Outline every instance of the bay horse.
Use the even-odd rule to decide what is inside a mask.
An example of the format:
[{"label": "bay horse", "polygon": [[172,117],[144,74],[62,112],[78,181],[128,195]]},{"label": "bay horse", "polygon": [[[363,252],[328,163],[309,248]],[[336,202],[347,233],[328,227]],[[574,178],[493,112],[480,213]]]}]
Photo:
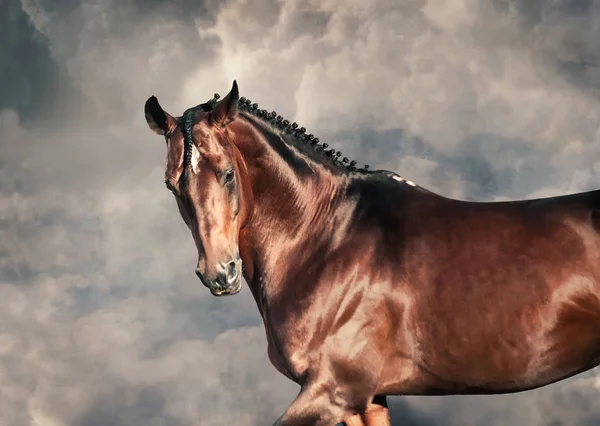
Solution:
[{"label": "bay horse", "polygon": [[145,117],[150,128],[167,140],[166,185],[174,194],[181,215],[191,232],[199,255],[195,273],[214,296],[238,294],[245,278],[264,322],[270,361],[280,373],[302,386],[297,397],[274,426],[331,426],[343,421],[349,426],[390,425],[386,396],[395,395],[497,394],[519,392],[544,386],[592,368],[600,363],[600,191],[548,198],[503,202],[472,202],[450,199],[433,193],[392,172],[358,167],[299,126],[239,95],[236,81],[223,99],[218,96],[175,117],[164,111],[154,95],[145,103]]}]

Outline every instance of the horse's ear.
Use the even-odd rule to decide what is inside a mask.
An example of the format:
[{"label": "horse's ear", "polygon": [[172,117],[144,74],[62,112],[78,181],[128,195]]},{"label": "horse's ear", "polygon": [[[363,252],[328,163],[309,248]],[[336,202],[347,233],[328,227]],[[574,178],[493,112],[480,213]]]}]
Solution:
[{"label": "horse's ear", "polygon": [[237,116],[238,110],[239,91],[238,90],[237,82],[234,80],[231,91],[220,101],[215,105],[212,114],[213,121],[218,124],[223,126],[228,124],[230,122]]},{"label": "horse's ear", "polygon": [[155,96],[152,96],[146,101],[144,110],[147,123],[151,130],[160,135],[164,135],[176,125],[176,121],[170,114],[163,110]]}]

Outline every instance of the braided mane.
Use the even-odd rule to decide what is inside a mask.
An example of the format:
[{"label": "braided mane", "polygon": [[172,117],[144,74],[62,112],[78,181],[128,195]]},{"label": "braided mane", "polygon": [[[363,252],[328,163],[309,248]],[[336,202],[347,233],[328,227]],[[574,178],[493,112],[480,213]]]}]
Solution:
[{"label": "braided mane", "polygon": [[187,166],[191,166],[192,160],[193,129],[193,128],[197,121],[196,116],[196,112],[204,105],[199,105],[192,108],[187,109],[179,119],[179,123],[184,139],[184,158],[185,160],[184,165],[187,170]]},{"label": "braided mane", "polygon": [[[329,144],[325,143],[319,144],[321,142],[312,134],[306,134],[306,129],[300,126],[296,123],[291,123],[286,119],[279,115],[274,111],[270,112],[264,109],[259,109],[257,104],[244,97],[240,97],[238,104],[238,108],[242,111],[246,112],[260,119],[264,122],[280,132],[282,135],[294,137],[299,142],[305,146],[311,148],[325,159],[329,160],[333,165],[342,170],[348,172],[356,172],[365,173],[369,172],[369,166],[365,164],[364,168],[356,168],[356,161],[351,161],[346,157],[342,157],[341,151],[333,149],[327,149]],[[214,102],[218,99],[219,95],[215,93],[215,97],[209,103]]]},{"label": "braided mane", "polygon": [[[339,169],[348,172],[354,172],[365,173],[370,172],[368,164],[361,168],[356,168],[356,161],[351,161],[346,157],[342,157],[341,151],[333,149],[327,149],[329,145],[325,143],[320,144],[319,139],[310,134],[306,134],[306,129],[288,121],[274,111],[270,112],[263,109],[259,109],[257,103],[253,103],[245,97],[240,97],[238,104],[239,110],[248,113],[277,130],[283,135],[294,137],[296,141],[320,154],[323,159],[327,160]],[[215,93],[214,97],[207,102],[188,109],[183,114],[179,120],[180,127],[184,137],[184,150],[185,166],[191,165],[192,155],[192,135],[193,127],[196,122],[196,112],[199,110],[208,111],[212,110],[220,97],[219,93]]]}]

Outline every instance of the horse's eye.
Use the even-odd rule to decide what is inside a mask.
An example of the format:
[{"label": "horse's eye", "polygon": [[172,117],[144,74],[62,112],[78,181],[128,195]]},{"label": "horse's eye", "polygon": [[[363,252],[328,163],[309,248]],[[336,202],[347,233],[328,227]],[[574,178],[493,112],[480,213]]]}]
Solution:
[{"label": "horse's eye", "polygon": [[232,182],[234,177],[234,171],[235,170],[231,169],[226,172],[224,180],[226,184],[228,184]]}]

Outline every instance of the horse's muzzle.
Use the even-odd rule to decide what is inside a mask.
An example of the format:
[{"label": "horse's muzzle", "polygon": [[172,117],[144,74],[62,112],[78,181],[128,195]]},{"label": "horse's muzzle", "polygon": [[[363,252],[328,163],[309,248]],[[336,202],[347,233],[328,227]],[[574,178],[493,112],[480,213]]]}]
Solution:
[{"label": "horse's muzzle", "polygon": [[237,293],[241,290],[242,282],[242,262],[240,258],[226,262],[223,262],[217,265],[217,274],[215,279],[209,280],[203,275],[199,269],[196,270],[196,274],[204,285],[209,289],[214,296],[232,295]]}]

